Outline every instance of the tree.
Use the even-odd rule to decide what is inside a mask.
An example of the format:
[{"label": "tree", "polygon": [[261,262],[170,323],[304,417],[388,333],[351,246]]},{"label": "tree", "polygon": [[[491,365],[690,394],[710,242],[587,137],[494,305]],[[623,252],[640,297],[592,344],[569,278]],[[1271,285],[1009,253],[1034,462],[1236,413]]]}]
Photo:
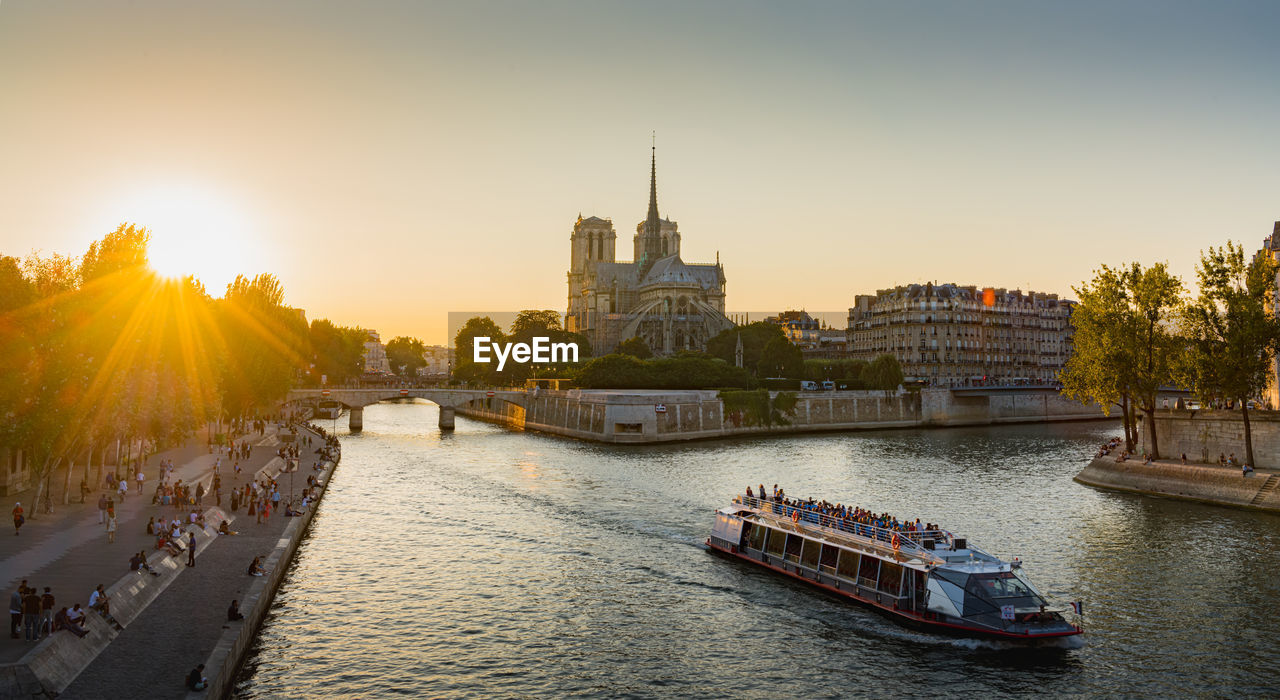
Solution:
[{"label": "tree", "polygon": [[241,416],[272,406],[282,400],[291,387],[296,370],[305,369],[308,346],[308,330],[301,315],[284,305],[283,287],[273,275],[263,273],[250,279],[241,275],[228,285],[225,296],[218,304],[220,325],[226,345],[227,364],[223,376],[224,408],[229,416]]},{"label": "tree", "polygon": [[1135,332],[1132,336],[1135,342],[1134,352],[1128,356],[1132,363],[1132,386],[1139,408],[1145,415],[1150,448],[1149,454],[1154,460],[1160,457],[1158,437],[1155,427],[1154,414],[1157,407],[1157,395],[1160,388],[1172,382],[1177,355],[1183,350],[1183,342],[1172,325],[1180,317],[1184,290],[1181,280],[1169,273],[1165,263],[1157,263],[1145,269],[1134,262],[1126,273],[1126,287],[1129,298]]},{"label": "tree", "polygon": [[1154,420],[1159,388],[1172,382],[1183,344],[1172,324],[1181,316],[1183,286],[1180,279],[1170,274],[1165,263],[1157,263],[1145,269],[1137,262],[1114,270],[1104,265],[1095,274],[1094,280],[1076,289],[1082,301],[1072,313],[1075,352],[1060,377],[1067,395],[1083,402],[1096,402],[1105,409],[1118,400],[1126,417],[1126,447],[1132,451],[1135,432],[1133,410],[1141,411],[1146,417],[1151,457],[1159,458],[1159,449]]},{"label": "tree", "polygon": [[421,340],[405,336],[398,336],[387,343],[385,351],[393,372],[403,377],[415,377],[418,369],[426,366],[425,353],[425,345]]},{"label": "tree", "polygon": [[150,239],[150,232],[146,228],[131,224],[120,224],[115,230],[105,236],[102,240],[93,242],[86,253],[81,259],[79,267],[80,276],[86,283],[109,274],[146,266],[148,262],[147,250]]},{"label": "tree", "polygon": [[563,331],[560,314],[554,310],[524,310],[519,312],[510,329],[510,338],[530,338],[534,336],[547,336],[552,331]]},{"label": "tree", "polygon": [[755,372],[760,362],[764,347],[775,338],[785,339],[785,334],[780,326],[765,322],[757,322],[727,329],[708,340],[707,352],[731,364],[735,363],[735,353],[739,337],[741,337],[743,348],[743,367],[751,372]]},{"label": "tree", "polygon": [[360,376],[363,372],[364,362],[363,358],[364,344],[368,337],[368,332],[363,328],[339,326],[327,319],[316,319],[311,322],[308,333],[314,367],[312,380],[318,383],[323,376],[329,384],[341,384],[352,378]]},{"label": "tree", "polygon": [[804,369],[802,351],[783,336],[778,336],[769,340],[765,345],[761,353],[757,366],[757,376],[766,377],[775,377],[798,378],[802,376]]},{"label": "tree", "polygon": [[615,351],[617,354],[628,355],[641,359],[647,359],[652,357],[653,353],[643,338],[636,336],[620,343]]},{"label": "tree", "polygon": [[1085,404],[1094,402],[1108,416],[1113,405],[1121,409],[1126,448],[1130,452],[1134,451],[1135,433],[1131,404],[1133,388],[1131,367],[1134,335],[1124,272],[1104,265],[1095,272],[1092,280],[1073,288],[1079,300],[1072,312],[1070,321],[1074,329],[1073,351],[1059,377],[1064,395]]},{"label": "tree", "polygon": [[461,381],[472,382],[485,382],[492,383],[496,374],[496,363],[492,360],[487,364],[474,362],[474,339],[478,337],[486,337],[494,344],[506,342],[505,335],[499,326],[490,318],[486,316],[468,319],[455,336],[454,342],[456,362],[453,372],[453,377]]},{"label": "tree", "polygon": [[1276,264],[1265,255],[1257,255],[1250,264],[1245,261],[1243,248],[1228,241],[1223,248],[1210,248],[1202,254],[1197,275],[1200,289],[1198,298],[1184,309],[1182,327],[1187,340],[1187,351],[1182,366],[1184,379],[1203,400],[1229,399],[1239,403],[1242,414],[1247,464],[1255,465],[1248,409],[1248,402],[1262,393],[1268,385],[1276,351],[1280,344],[1280,320],[1268,309],[1274,309],[1276,300]]},{"label": "tree", "polygon": [[877,389],[889,394],[897,390],[902,383],[904,377],[900,364],[895,356],[890,354],[883,354],[876,357],[865,369],[862,375],[864,386],[869,389]]}]

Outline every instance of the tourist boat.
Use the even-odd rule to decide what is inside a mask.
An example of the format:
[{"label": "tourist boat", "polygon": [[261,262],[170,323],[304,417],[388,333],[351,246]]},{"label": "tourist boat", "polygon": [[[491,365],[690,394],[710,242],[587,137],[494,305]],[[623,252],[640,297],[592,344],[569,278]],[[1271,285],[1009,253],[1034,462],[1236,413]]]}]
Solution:
[{"label": "tourist boat", "polygon": [[912,626],[960,636],[994,638],[1023,642],[1068,637],[1082,633],[1079,602],[1066,609],[1053,609],[1022,572],[1020,560],[1004,561],[943,530],[905,532],[855,523],[776,500],[738,496],[731,507],[719,509],[707,545],[712,549],[795,578],[839,596],[847,597]]}]

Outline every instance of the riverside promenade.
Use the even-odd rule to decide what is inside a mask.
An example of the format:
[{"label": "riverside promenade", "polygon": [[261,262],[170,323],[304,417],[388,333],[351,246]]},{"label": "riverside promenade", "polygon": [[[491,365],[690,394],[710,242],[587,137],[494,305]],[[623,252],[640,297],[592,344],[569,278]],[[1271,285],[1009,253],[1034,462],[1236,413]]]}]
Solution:
[{"label": "riverside promenade", "polygon": [[[23,580],[41,590],[48,585],[57,599],[56,609],[78,602],[85,608],[93,587],[102,583],[111,595],[113,614],[125,627],[115,632],[97,613],[88,613],[88,636],[79,640],[71,632],[59,632],[36,643],[5,637],[0,641],[0,697],[185,697],[184,676],[199,663],[205,662],[229,628],[225,611],[233,598],[247,608],[245,591],[264,579],[247,575],[247,568],[255,555],[267,560],[294,519],[275,512],[265,524],[230,510],[230,492],[258,477],[277,477],[281,493],[287,500],[292,477],[294,494],[304,489],[322,439],[313,436],[313,446],[303,449],[298,472],[279,474],[285,463],[276,454],[282,431],[271,425],[263,435],[252,433],[244,437],[254,446],[252,458],[241,461],[242,472],[237,477],[225,455],[222,460],[223,501],[220,509],[210,493],[200,508],[210,526],[198,532],[196,567],[186,567],[187,556],[173,557],[154,549],[154,537],[145,534],[148,517],[169,519],[191,511],[151,504],[161,458],[175,461],[174,480],[210,485],[215,458],[202,444],[190,445],[151,456],[142,496],[133,492],[116,507],[118,526],[115,543],[108,543],[104,526],[98,523],[97,499],[101,491],[96,489],[82,506],[78,501],[29,521],[20,535],[0,539],[0,574],[9,593]],[[141,549],[160,576],[140,575],[129,570],[128,558]],[[225,518],[237,536],[214,536],[213,530]],[[32,668],[38,671],[39,687],[33,684]]]}]

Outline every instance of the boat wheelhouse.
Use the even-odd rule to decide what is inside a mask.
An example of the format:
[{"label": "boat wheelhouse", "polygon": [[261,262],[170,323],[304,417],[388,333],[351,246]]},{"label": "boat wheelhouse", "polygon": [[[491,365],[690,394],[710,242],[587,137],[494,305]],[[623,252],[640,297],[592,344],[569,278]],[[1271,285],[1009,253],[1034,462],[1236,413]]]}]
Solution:
[{"label": "boat wheelhouse", "polygon": [[829,516],[808,503],[738,496],[731,507],[719,509],[708,544],[710,548],[806,582],[837,595],[856,600],[908,624],[953,634],[1024,641],[1066,637],[1082,633],[1081,625],[1064,617],[1065,609],[1053,609],[1022,572],[1019,560],[1003,561],[943,530],[898,531]]}]

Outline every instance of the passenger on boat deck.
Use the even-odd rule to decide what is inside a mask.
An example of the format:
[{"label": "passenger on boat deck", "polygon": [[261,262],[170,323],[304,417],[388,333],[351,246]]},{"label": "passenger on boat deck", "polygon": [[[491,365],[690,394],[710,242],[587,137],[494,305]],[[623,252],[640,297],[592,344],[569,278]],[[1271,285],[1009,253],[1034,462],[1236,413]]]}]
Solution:
[{"label": "passenger on boat deck", "polygon": [[748,499],[752,499],[755,497],[752,490],[752,487],[749,485],[746,490],[746,495]]}]

